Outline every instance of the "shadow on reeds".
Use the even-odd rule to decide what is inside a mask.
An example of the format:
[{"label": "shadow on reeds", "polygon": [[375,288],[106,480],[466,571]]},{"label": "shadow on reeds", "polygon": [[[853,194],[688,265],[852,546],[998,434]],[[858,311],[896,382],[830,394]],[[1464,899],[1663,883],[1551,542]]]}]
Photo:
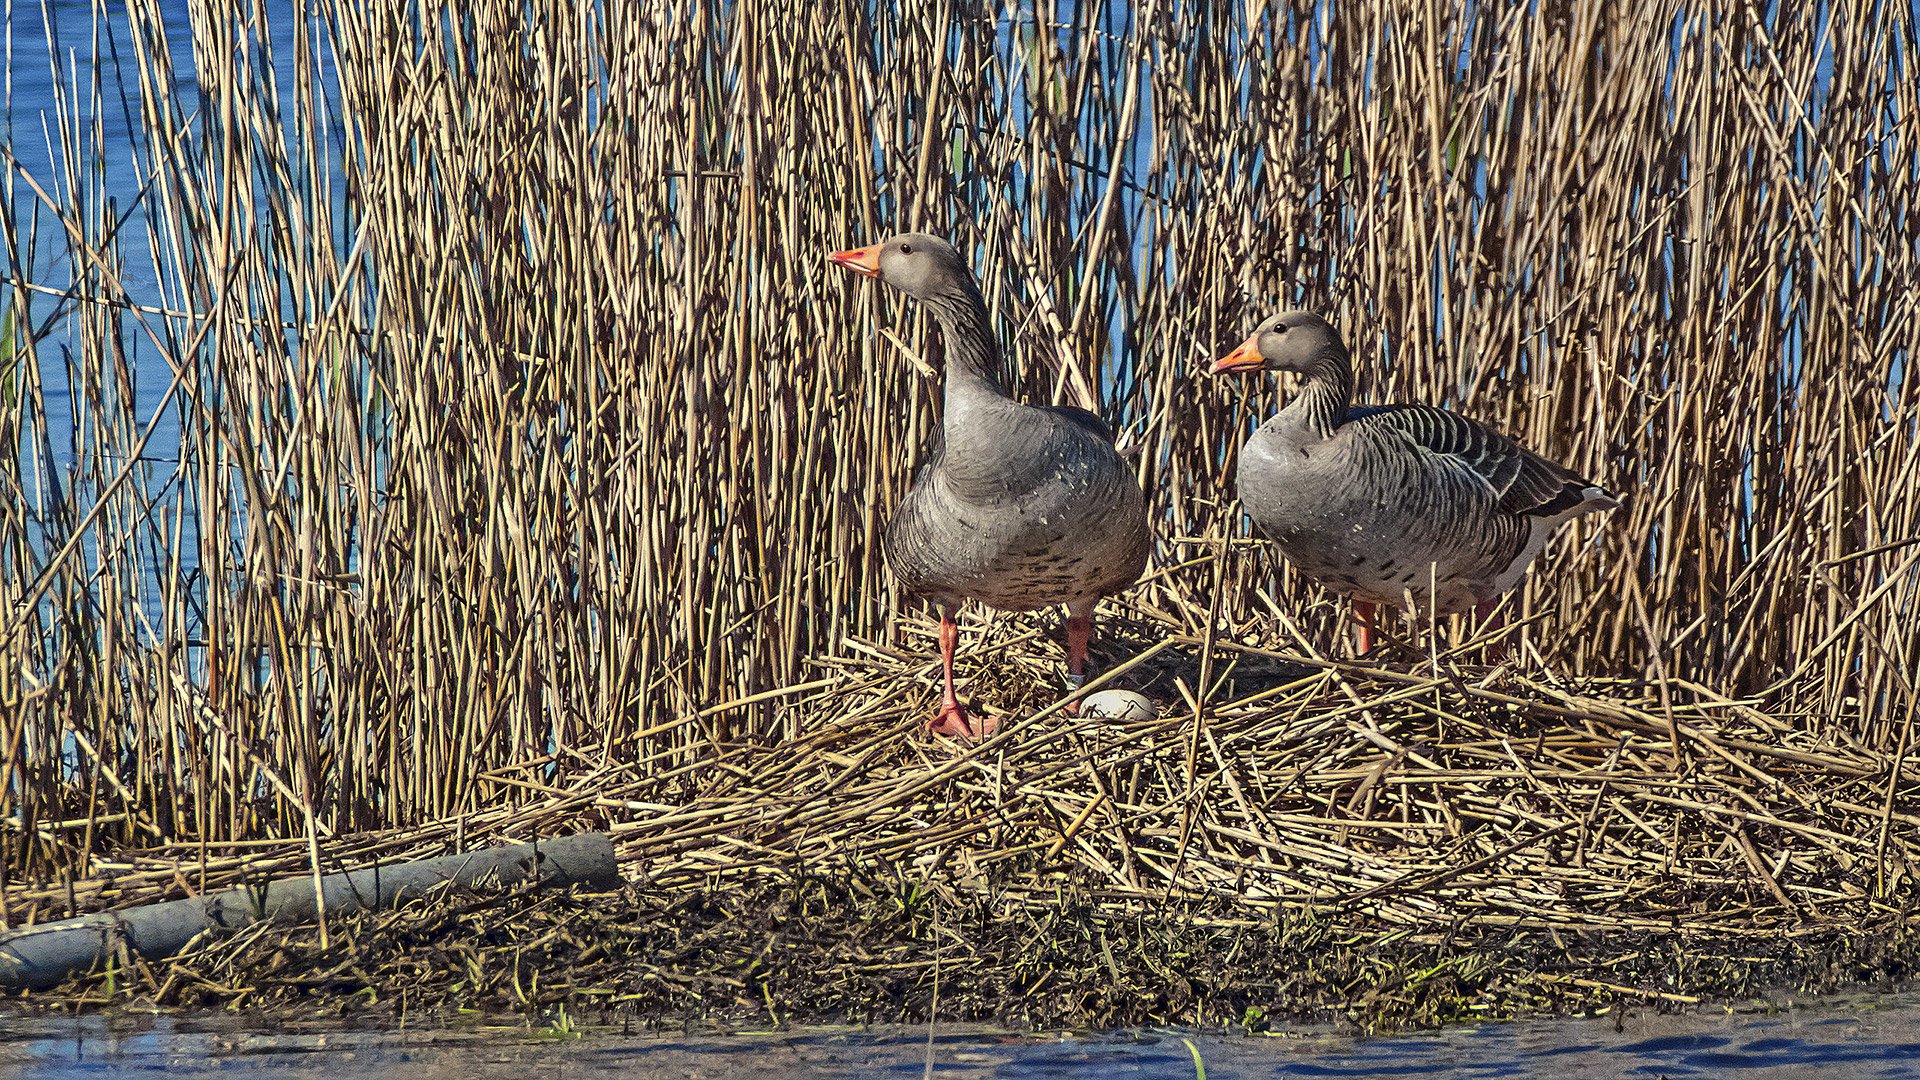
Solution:
[{"label": "shadow on reeds", "polygon": [[1242,655],[1216,649],[1209,663],[1204,643],[1180,641],[1167,643],[1165,627],[1125,616],[1107,620],[1095,645],[1089,651],[1095,678],[1103,671],[1126,664],[1125,673],[1111,680],[1111,686],[1138,691],[1163,707],[1179,708],[1195,695],[1204,673],[1211,678],[1206,695],[1213,700],[1234,700],[1265,693],[1319,673],[1324,669],[1278,656]]}]

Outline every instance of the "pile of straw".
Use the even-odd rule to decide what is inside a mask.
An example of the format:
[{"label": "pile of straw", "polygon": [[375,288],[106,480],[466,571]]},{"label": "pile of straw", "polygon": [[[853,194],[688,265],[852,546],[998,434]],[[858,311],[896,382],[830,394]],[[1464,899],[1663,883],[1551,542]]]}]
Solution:
[{"label": "pile of straw", "polygon": [[[1693,684],[1556,679],[1535,669],[1492,668],[1443,652],[1438,661],[1402,641],[1365,664],[1184,633],[1136,613],[1109,626],[1098,685],[1137,686],[1165,704],[1158,719],[1124,723],[1066,716],[1048,688],[1058,685],[1057,627],[1031,617],[993,619],[962,667],[975,702],[1002,714],[1002,733],[977,747],[930,741],[921,730],[937,693],[932,657],[859,642],[809,680],[775,694],[799,734],[779,741],[721,741],[726,707],[688,718],[712,742],[692,761],[622,762],[618,746],[587,746],[563,781],[550,754],[480,778],[525,794],[515,807],[325,844],[329,869],[594,827],[613,832],[630,884],[624,896],[440,897],[400,912],[355,917],[328,936],[259,928],[171,961],[69,986],[55,1000],[352,1008],[613,1009],[618,1015],[994,1019],[1038,1023],[1217,1021],[1257,1013],[1340,1015],[1374,1026],[1627,1002],[1682,1006],[1708,994],[1749,995],[1779,982],[1822,987],[1906,971],[1898,928],[1914,900],[1916,764],[1798,732],[1791,721]],[[111,875],[9,896],[13,915],[130,904],[306,869],[305,844],[151,848],[100,864]]]},{"label": "pile of straw", "polygon": [[[1787,719],[1685,681],[1562,680],[1537,671],[1422,659],[1405,643],[1377,662],[1356,663],[1196,637],[1138,617],[1109,626],[1101,685],[1137,685],[1166,704],[1151,722],[1068,717],[1054,699],[1059,648],[1039,619],[997,618],[963,665],[974,700],[1005,715],[1000,735],[972,748],[926,738],[922,730],[933,691],[933,659],[863,643],[804,683],[777,693],[799,734],[783,740],[724,741],[726,706],[687,718],[708,745],[685,762],[625,759],[616,745],[568,748],[574,766],[556,778],[554,754],[490,772],[475,782],[525,794],[508,808],[324,844],[328,867],[423,854],[495,837],[521,840],[585,828],[610,828],[632,877],[646,886],[711,890],[739,877],[875,869],[940,890],[991,890],[1006,903],[1046,905],[1057,873],[1093,883],[1101,903],[1138,910],[1173,899],[1230,898],[1249,912],[1306,912],[1376,926],[1618,927],[1768,934],[1893,913],[1912,895],[1918,763],[1804,733]],[[95,878],[8,894],[13,916],[131,903],[305,866],[305,844],[177,845],[100,860]]]}]

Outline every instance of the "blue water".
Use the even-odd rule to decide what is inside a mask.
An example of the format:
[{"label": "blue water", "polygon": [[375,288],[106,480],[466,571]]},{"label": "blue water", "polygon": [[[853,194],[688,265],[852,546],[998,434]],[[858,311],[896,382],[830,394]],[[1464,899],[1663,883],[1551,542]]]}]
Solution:
[{"label": "blue water", "polygon": [[916,1077],[930,1074],[944,1078],[1195,1077],[1194,1050],[1199,1052],[1209,1080],[1260,1077],[1630,1078],[1751,1076],[1756,1077],[1896,1078],[1920,1076],[1920,1004],[1905,998],[1857,1000],[1845,1011],[1817,1006],[1780,1011],[1610,1018],[1493,1024],[1410,1036],[1358,1038],[1324,1029],[1302,1028],[1264,1036],[1150,1030],[1095,1036],[1009,1034],[975,1030],[941,1030],[930,1042],[926,1030],[814,1029],[775,1034],[637,1036],[597,1031],[565,1039],[534,1028],[371,1031],[316,1024],[249,1027],[237,1020],[184,1021],[161,1017],[24,1018],[0,1021],[0,1076],[57,1078],[161,1071],[184,1076],[239,1073],[267,1076],[434,1076],[523,1080],[534,1071],[544,1080],[603,1075],[665,1078]]},{"label": "blue water", "polygon": [[[75,269],[60,222],[60,213],[71,213],[76,199],[68,177],[79,176],[80,201],[91,209],[112,200],[124,262],[115,271],[132,303],[163,307],[168,297],[146,239],[149,219],[140,160],[145,149],[138,119],[138,77],[117,5],[106,5],[108,14],[97,18],[91,0],[15,0],[7,5],[8,59],[0,140],[14,160],[8,169],[8,206],[23,249],[16,267],[8,251],[0,250],[0,269],[8,279],[19,276],[36,285],[64,291],[74,287]],[[41,292],[28,297],[36,330],[42,332],[39,370],[45,386],[54,455],[66,464],[72,462],[73,419],[68,396],[69,317],[75,306]],[[143,418],[153,411],[172,373],[142,334],[123,335],[134,379],[134,411]],[[192,29],[185,0],[178,0],[167,24],[168,42],[183,94],[191,94],[193,71]],[[166,419],[149,448],[152,460],[170,461],[178,448],[178,420]],[[61,114],[100,126],[80,148],[60,146]],[[81,291],[84,296],[119,299],[113,289],[99,283]],[[92,81],[99,81],[104,108],[96,115],[90,107]],[[100,64],[93,61],[95,40],[100,41]],[[289,18],[276,4],[278,22]]]},{"label": "blue water", "polygon": [[[17,249],[0,244],[0,278],[26,281],[24,332],[37,341],[35,370],[44,393],[31,396],[20,445],[3,449],[23,460],[29,543],[41,558],[67,541],[71,524],[87,513],[123,469],[155,508],[131,532],[113,537],[119,556],[102,559],[102,527],[87,530],[78,551],[81,565],[124,572],[149,635],[168,633],[161,605],[169,590],[186,597],[186,640],[198,637],[200,527],[225,528],[237,542],[241,521],[204,522],[184,486],[182,434],[187,403],[175,388],[175,363],[153,337],[180,351],[201,326],[184,312],[185,271],[162,228],[149,181],[154,167],[140,113],[140,65],[122,5],[114,0],[9,0],[5,7],[4,109],[0,109],[0,184]],[[208,125],[195,80],[195,30],[188,0],[161,0],[175,107],[199,133]],[[249,46],[257,79],[269,66],[279,88],[295,83],[295,4],[263,4]],[[103,220],[112,220],[111,281],[72,250],[66,220],[84,221],[88,243],[99,243]],[[119,312],[114,339],[126,378],[92,357],[102,303]],[[124,459],[125,431],[139,432],[151,424],[153,433],[136,464]],[[105,408],[75,407],[90,393],[98,393]],[[181,514],[186,520],[177,536],[164,525]],[[260,301],[260,316],[279,317],[272,302]],[[12,306],[12,290],[0,286],[0,306]],[[339,198],[333,200],[337,229],[345,219]],[[324,56],[318,81],[332,85]],[[199,652],[189,649],[190,670],[199,670]],[[291,117],[280,137],[294,144]],[[186,353],[178,361],[189,368],[201,358]],[[329,154],[319,168],[332,169],[338,154]],[[76,389],[83,376],[102,385]],[[45,438],[33,414],[43,409]],[[129,303],[143,310],[134,317],[123,312]],[[181,582],[163,580],[177,566]]]}]

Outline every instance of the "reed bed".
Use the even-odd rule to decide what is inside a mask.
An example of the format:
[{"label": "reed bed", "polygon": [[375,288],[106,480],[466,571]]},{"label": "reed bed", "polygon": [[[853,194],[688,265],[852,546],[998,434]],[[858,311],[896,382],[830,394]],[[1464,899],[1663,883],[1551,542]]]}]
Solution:
[{"label": "reed bed", "polygon": [[[299,0],[288,23],[238,0],[191,0],[192,56],[178,55],[161,0],[95,17],[93,68],[50,49],[59,106],[45,127],[51,175],[8,158],[11,329],[0,410],[0,800],[4,917],[15,924],[286,871],[438,851],[480,838],[610,826],[636,877],[664,888],[721,888],[737,876],[858,865],[1041,905],[1049,867],[1071,866],[1115,910],[1198,896],[1400,926],[1694,928],[1759,935],[1899,910],[1911,894],[1920,590],[1920,236],[1913,10],[1896,6],[1472,5],[973,4],[943,0],[609,4]],[[875,539],[936,415],[925,377],[939,350],[911,308],[830,275],[823,253],[911,226],[940,230],[972,252],[1024,395],[1100,406],[1133,440],[1163,540],[1146,582],[1121,600],[1106,659],[1167,703],[1152,724],[1074,722],[1050,710],[1059,661],[1045,621],[993,618],[967,654],[972,694],[1006,713],[1006,735],[960,756],[916,738],[933,652],[917,615],[893,597]],[[1209,382],[1203,364],[1280,304],[1325,309],[1354,341],[1365,396],[1456,405],[1631,496],[1628,508],[1571,530],[1514,601],[1518,660],[1494,673],[1424,632],[1376,664],[1341,663],[1338,606],[1249,543],[1233,498],[1234,447],[1281,391]],[[137,192],[110,189],[106,159],[132,163]],[[14,116],[8,145],[43,134]]]},{"label": "reed bed", "polygon": [[[986,891],[1008,906],[1047,906],[1062,875],[1091,886],[1097,903],[1138,913],[1172,901],[1231,900],[1248,917],[1303,913],[1362,926],[1674,930],[1771,936],[1900,916],[1911,893],[1918,764],[1808,735],[1742,701],[1676,683],[1665,691],[1603,678],[1572,682],[1447,663],[1425,670],[1355,664],[1216,642],[1214,703],[1198,719],[1177,704],[1151,722],[1066,717],[1046,689],[1052,665],[1019,660],[1042,637],[1034,621],[1017,620],[980,651],[985,701],[1015,717],[999,737],[964,752],[916,738],[932,676],[928,662],[871,644],[798,688],[799,737],[773,742],[715,743],[712,760],[676,770],[619,757],[603,744],[573,750],[591,762],[562,779],[547,754],[478,777],[490,809],[432,825],[329,844],[326,852],[345,866],[428,855],[496,839],[528,839],[580,827],[609,828],[633,877],[650,888],[698,891],[803,874],[858,873],[940,892]],[[113,907],[301,871],[309,853],[297,838],[271,845],[145,847],[99,863],[102,878],[9,896],[14,905]],[[1127,623],[1109,679],[1197,703],[1190,676],[1207,644],[1160,624]],[[708,732],[724,726],[723,711],[681,721]]]},{"label": "reed bed", "polygon": [[[992,741],[956,755],[915,740],[932,675],[926,662],[867,642],[796,692],[802,735],[776,743],[724,746],[709,766],[671,771],[619,763],[552,784],[549,759],[530,760],[481,781],[534,798],[437,827],[362,837],[327,849],[356,866],[587,826],[612,830],[630,882],[620,895],[453,893],[349,921],[330,936],[261,926],[161,963],[122,962],[53,992],[53,1001],[379,1012],[412,1017],[478,1009],[586,1019],[968,1019],[1045,1025],[1249,1021],[1248,1017],[1339,1016],[1371,1028],[1616,1005],[1683,1007],[1703,999],[1905,980],[1917,962],[1910,932],[1917,767],[1798,733],[1787,723],[1704,689],[1544,679],[1448,662],[1421,670],[1346,663],[1254,646],[1219,646],[1214,704],[1199,721],[1177,706],[1153,721],[1076,720],[1059,714],[1038,619],[1001,626],[978,659],[988,705],[1020,718]],[[307,849],[291,841],[218,850],[154,849],[126,853],[85,890],[15,896],[48,909],[113,907],[301,871]],[[1189,702],[1200,640],[1145,620],[1125,623],[1107,644],[1114,679]]]}]

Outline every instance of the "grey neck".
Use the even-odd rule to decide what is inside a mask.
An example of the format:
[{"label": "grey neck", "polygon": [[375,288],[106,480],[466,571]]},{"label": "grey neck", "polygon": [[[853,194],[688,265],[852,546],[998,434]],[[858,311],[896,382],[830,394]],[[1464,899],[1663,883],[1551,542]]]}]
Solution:
[{"label": "grey neck", "polygon": [[1353,378],[1350,356],[1343,347],[1333,346],[1320,353],[1314,365],[1305,372],[1306,382],[1302,390],[1282,412],[1321,438],[1330,437],[1344,422],[1352,402]]},{"label": "grey neck", "polygon": [[984,396],[1007,399],[1008,395],[1002,383],[1004,364],[999,344],[991,329],[984,303],[976,288],[966,282],[952,290],[928,296],[924,301],[942,328],[945,345],[945,393],[949,411],[957,401]]}]

